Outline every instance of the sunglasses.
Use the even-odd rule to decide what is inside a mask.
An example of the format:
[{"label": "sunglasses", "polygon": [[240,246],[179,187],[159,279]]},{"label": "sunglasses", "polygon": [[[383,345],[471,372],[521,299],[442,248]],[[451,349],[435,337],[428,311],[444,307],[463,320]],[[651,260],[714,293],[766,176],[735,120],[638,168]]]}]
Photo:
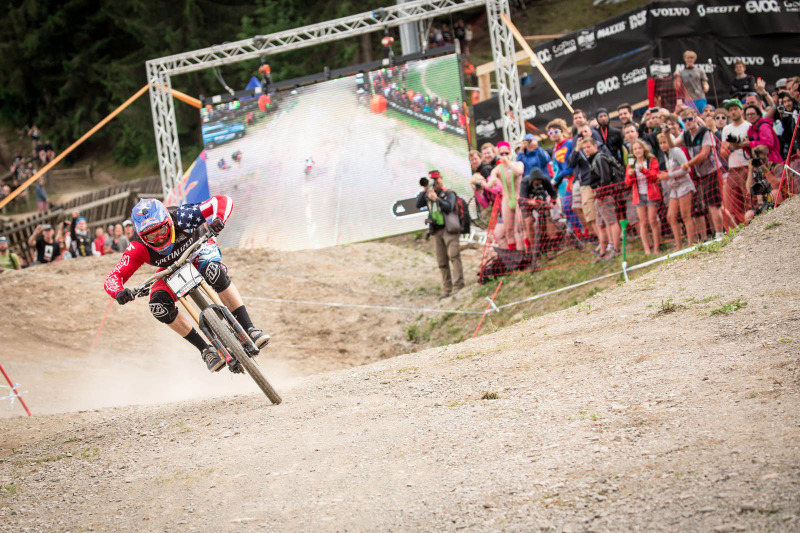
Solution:
[{"label": "sunglasses", "polygon": [[550,135],[554,135],[562,132],[560,131],[562,130],[549,130],[548,133]]},{"label": "sunglasses", "polygon": [[500,154],[499,155],[508,155],[511,153],[507,151],[503,151],[498,153]]},{"label": "sunglasses", "polygon": [[695,117],[686,117],[682,120],[684,120],[684,122],[693,122],[695,119]]},{"label": "sunglasses", "polygon": [[718,116],[714,118],[717,120],[727,120],[727,116]]}]

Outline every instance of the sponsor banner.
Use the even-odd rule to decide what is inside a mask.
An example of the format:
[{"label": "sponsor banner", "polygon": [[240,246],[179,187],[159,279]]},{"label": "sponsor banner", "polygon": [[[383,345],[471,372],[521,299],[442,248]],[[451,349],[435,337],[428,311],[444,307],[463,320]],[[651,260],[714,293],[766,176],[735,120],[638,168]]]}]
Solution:
[{"label": "sponsor banner", "polygon": [[800,18],[791,14],[800,14],[800,0],[704,0],[692,2],[654,2],[646,7],[648,23],[649,34],[662,38],[681,37],[696,35],[723,37],[748,37],[796,32],[800,31]]},{"label": "sponsor banner", "polygon": [[[612,110],[618,105],[625,102],[633,103],[643,99],[647,93],[646,84],[648,76],[648,66],[653,53],[648,46],[633,53],[627,54],[583,72],[581,76],[574,75],[562,76],[555,80],[567,100],[574,109],[582,109],[592,116],[598,107],[606,107]],[[563,118],[571,125],[572,119],[570,112],[548,84],[543,81],[521,87],[523,118],[543,130],[547,122],[555,118]],[[475,105],[476,134],[478,145],[488,142],[495,143],[502,139],[502,122],[500,118],[498,101],[495,97]]]},{"label": "sponsor banner", "polygon": [[769,91],[777,79],[796,75],[800,70],[800,50],[796,44],[797,40],[796,36],[788,35],[774,35],[776,36],[749,40],[731,39],[719,39],[716,44],[718,71],[718,90],[719,94],[729,95],[729,88],[734,78],[734,63],[740,59],[746,67],[746,73],[752,75],[757,78],[762,77],[766,82]]}]

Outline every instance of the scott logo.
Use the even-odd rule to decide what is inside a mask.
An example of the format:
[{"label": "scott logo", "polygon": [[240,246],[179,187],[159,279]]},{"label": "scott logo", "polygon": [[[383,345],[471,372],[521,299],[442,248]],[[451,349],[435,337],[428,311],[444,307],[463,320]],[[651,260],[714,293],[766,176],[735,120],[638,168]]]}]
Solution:
[{"label": "scott logo", "polygon": [[643,10],[639,12],[629,16],[629,25],[630,29],[635,29],[642,26],[646,24],[647,10]]},{"label": "scott logo", "polygon": [[740,60],[744,65],[764,65],[764,58],[759,56],[751,57],[743,57],[739,56],[733,57],[724,56],[723,58],[726,64],[731,65]]},{"label": "scott logo", "polygon": [[706,14],[718,14],[737,13],[741,7],[740,5],[712,6],[707,7],[700,3],[697,7],[698,14],[702,17],[706,16]]},{"label": "scott logo", "polygon": [[777,54],[772,56],[772,62],[774,67],[778,67],[781,65],[789,64],[796,65],[800,65],[800,57],[781,57]]},{"label": "scott logo", "polygon": [[669,8],[660,8],[650,9],[650,15],[657,17],[663,17],[686,16],[690,16],[690,9],[687,7],[671,7]]},{"label": "scott logo", "polygon": [[614,76],[600,81],[596,84],[596,89],[598,94],[604,94],[616,90],[620,88],[620,82],[618,76]]},{"label": "scott logo", "polygon": [[780,6],[776,0],[748,0],[745,6],[747,13],[756,14],[776,12],[780,12]]}]

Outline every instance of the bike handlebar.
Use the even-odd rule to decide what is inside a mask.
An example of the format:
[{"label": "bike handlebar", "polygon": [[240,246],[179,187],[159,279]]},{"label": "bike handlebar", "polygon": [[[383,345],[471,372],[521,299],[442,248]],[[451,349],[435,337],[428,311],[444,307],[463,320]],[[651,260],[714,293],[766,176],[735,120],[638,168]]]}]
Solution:
[{"label": "bike handlebar", "polygon": [[204,244],[211,238],[217,235],[209,228],[205,234],[203,235],[194,243],[173,263],[168,267],[161,271],[155,273],[142,283],[132,289],[135,297],[145,295],[156,281],[173,273],[186,263],[189,257],[200,245]]}]

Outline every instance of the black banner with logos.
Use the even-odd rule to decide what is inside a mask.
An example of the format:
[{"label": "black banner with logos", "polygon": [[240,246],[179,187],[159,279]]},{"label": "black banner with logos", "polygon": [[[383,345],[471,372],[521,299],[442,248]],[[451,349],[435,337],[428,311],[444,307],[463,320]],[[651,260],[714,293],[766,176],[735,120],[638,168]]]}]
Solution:
[{"label": "black banner with logos", "polygon": [[[800,74],[800,52],[796,44],[800,26],[800,0],[712,0],[691,2],[679,1],[655,2],[603,22],[534,47],[535,53],[572,106],[585,110],[591,117],[599,106],[613,110],[623,102],[635,103],[647,98],[646,80],[649,66],[657,58],[663,58],[673,73],[683,65],[682,52],[690,48],[698,54],[697,65],[709,75],[712,87],[707,96],[714,103],[714,88],[719,102],[731,95],[729,89],[734,76],[733,63],[738,58],[746,64],[747,73],[766,80],[769,88],[780,78]],[[523,118],[542,130],[548,121],[558,117],[571,122],[568,110],[537,70],[533,69],[533,83],[522,87]],[[478,144],[498,141],[502,135],[499,105],[496,97],[475,105],[475,120]]]}]

